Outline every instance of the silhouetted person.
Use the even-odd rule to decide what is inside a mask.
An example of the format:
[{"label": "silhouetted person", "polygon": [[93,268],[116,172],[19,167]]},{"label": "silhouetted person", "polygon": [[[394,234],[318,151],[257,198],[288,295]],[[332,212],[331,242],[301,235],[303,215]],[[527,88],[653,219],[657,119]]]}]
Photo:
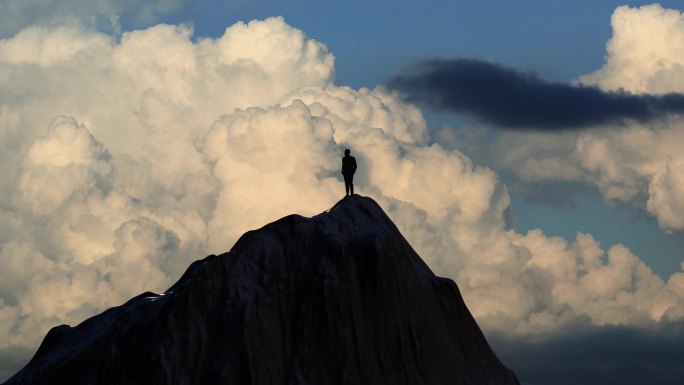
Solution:
[{"label": "silhouetted person", "polygon": [[355,158],[350,155],[350,150],[345,148],[345,155],[342,159],[342,168],[341,172],[344,177],[346,196],[352,195],[354,194],[353,176],[357,168],[357,164]]}]

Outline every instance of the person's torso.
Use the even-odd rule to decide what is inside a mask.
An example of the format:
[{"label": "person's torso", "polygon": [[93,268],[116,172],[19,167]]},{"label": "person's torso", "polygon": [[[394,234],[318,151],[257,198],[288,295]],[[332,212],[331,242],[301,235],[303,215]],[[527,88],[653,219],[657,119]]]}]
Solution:
[{"label": "person's torso", "polygon": [[355,158],[352,156],[344,156],[342,159],[343,166],[342,169],[343,173],[353,173],[355,168]]}]

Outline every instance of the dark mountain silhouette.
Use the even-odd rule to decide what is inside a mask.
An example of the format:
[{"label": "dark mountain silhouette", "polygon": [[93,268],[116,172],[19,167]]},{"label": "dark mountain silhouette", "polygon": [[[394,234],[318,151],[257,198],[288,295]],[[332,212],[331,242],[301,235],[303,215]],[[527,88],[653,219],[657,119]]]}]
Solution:
[{"label": "dark mountain silhouette", "polygon": [[89,319],[75,327],[63,325],[51,329],[31,361],[4,384],[280,384],[284,385],[373,384],[519,384],[514,374],[504,367],[490,348],[452,280],[435,276],[411,247],[376,202],[369,198],[357,196],[346,198],[327,211],[312,218],[291,215],[243,235],[230,252],[194,262],[175,285],[161,295],[147,292]]}]

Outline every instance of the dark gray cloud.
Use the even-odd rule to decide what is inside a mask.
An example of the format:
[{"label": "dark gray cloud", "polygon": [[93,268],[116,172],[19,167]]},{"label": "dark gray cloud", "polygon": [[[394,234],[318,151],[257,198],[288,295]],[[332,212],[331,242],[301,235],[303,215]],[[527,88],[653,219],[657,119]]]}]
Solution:
[{"label": "dark gray cloud", "polygon": [[420,62],[410,70],[391,79],[388,86],[404,93],[408,99],[416,103],[425,104],[437,110],[472,115],[482,120],[504,127],[523,129],[528,128],[544,130],[572,129],[602,124],[619,123],[629,120],[648,121],[669,115],[684,113],[684,94],[673,93],[662,95],[637,95],[624,92],[605,92],[595,87],[576,85],[546,81],[535,74],[484,61],[471,59],[433,59]]},{"label": "dark gray cloud", "polygon": [[576,331],[538,341],[526,340],[521,338],[513,340],[498,336],[490,336],[489,340],[501,360],[510,368],[515,371],[521,383],[527,385],[641,385],[645,384],[674,385],[682,384],[684,377],[684,324],[662,326],[661,330],[648,330],[620,327],[605,327],[582,331]]}]

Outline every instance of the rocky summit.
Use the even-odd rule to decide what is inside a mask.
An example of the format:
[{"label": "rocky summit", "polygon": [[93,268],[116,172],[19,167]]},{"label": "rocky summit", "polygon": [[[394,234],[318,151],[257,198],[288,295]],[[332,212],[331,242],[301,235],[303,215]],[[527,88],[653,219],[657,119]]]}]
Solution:
[{"label": "rocky summit", "polygon": [[367,197],[353,196],[337,203],[333,208],[309,219],[293,214],[243,235],[229,252],[195,261],[178,281],[162,295],[146,292],[115,308],[110,309],[74,327],[63,325],[51,329],[31,361],[4,384],[200,384],[307,385],[423,384],[518,385],[515,375],[498,360],[467,308],[454,281],[434,275],[375,201]]}]

